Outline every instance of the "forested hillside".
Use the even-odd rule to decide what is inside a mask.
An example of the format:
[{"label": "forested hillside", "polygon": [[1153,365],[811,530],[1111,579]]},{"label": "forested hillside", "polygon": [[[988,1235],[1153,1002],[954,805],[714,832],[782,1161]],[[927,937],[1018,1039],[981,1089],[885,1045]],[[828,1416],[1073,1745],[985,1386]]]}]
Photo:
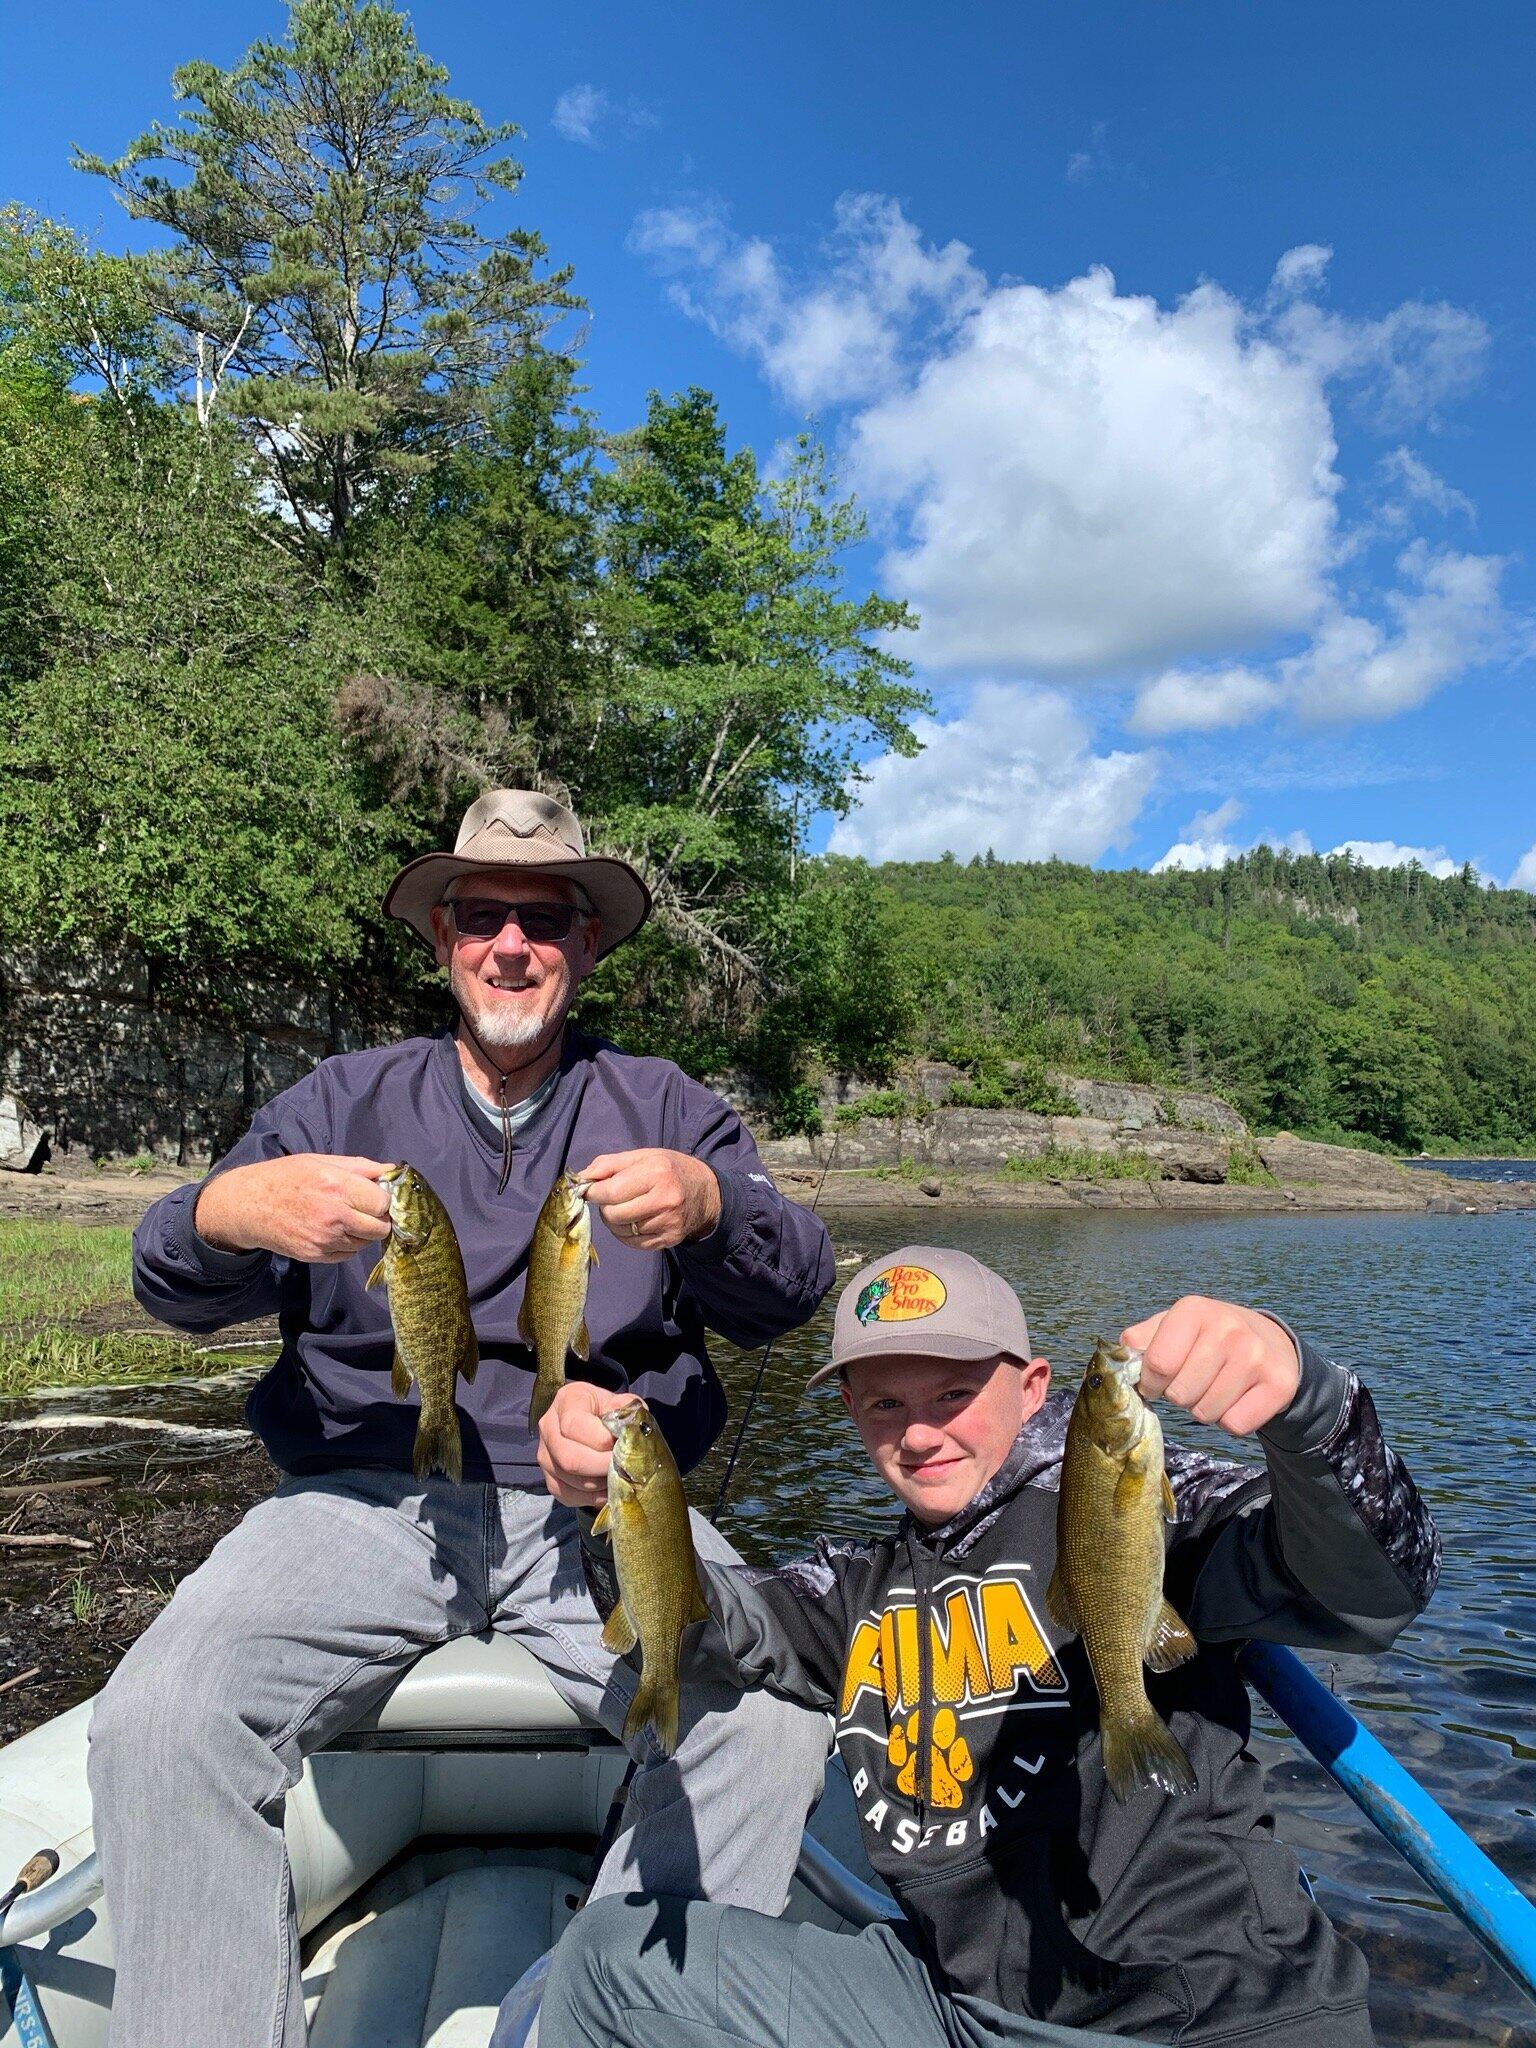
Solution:
[{"label": "forested hillside", "polygon": [[857,802],[861,761],[917,748],[910,721],[927,701],[899,652],[913,617],[900,598],[846,588],[845,563],[863,528],[813,438],[781,453],[766,476],[702,389],[653,395],[642,419],[599,422],[581,388],[579,283],[524,219],[515,130],[453,95],[400,12],[374,0],[293,0],[285,39],[259,42],[229,70],[193,61],[177,72],[164,123],[98,140],[120,156],[80,156],[82,214],[112,194],[139,228],[141,254],[94,245],[67,223],[0,206],[0,946],[81,956],[131,945],[160,989],[238,985],[425,988],[430,965],[377,910],[396,862],[451,839],[460,811],[487,786],[531,783],[574,802],[596,847],[632,859],[651,883],[658,915],[584,992],[587,1021],[705,1074],[735,1063],[770,1082],[787,1128],[811,1115],[818,1067],[890,1077],[910,1055],[940,1053],[968,1067],[978,1100],[1039,1088],[1042,1064],[1223,1088],[1261,1125],[1358,1133],[1390,1145],[1536,1143],[1536,933],[1531,896],[1261,851],[1217,874],[1098,873],[1061,864],[868,867],[806,857],[812,824]]},{"label": "forested hillside", "polygon": [[1471,873],[1440,881],[1415,868],[1374,870],[1347,858],[1285,855],[1263,847],[1215,872],[1095,871],[1058,862],[1018,865],[989,860],[884,866],[873,872],[888,918],[908,934],[901,956],[912,978],[914,1044],[984,1066],[1001,1049],[1104,1074],[1205,1084],[1227,1093],[1260,1127],[1363,1134],[1396,1147],[1536,1142],[1536,903],[1528,893],[1483,889]]}]

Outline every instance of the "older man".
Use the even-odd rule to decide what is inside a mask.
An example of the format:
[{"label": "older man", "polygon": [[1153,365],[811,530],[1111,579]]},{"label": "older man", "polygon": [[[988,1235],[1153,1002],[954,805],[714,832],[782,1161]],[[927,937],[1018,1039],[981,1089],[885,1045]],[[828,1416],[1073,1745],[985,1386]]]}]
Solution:
[{"label": "older man", "polygon": [[[153,1205],[135,1237],[135,1293],[161,1319],[195,1332],[277,1313],[283,1349],[250,1398],[248,1416],[286,1478],[182,1585],[96,1702],[89,1780],[119,1959],[110,2039],[121,2048],[298,2048],[306,2036],[282,1828],[283,1801],[308,1755],[368,1709],[424,1648],[489,1626],[520,1638],[575,1710],[619,1733],[634,1680],[603,1648],[578,1561],[577,1517],[546,1493],[539,1457],[578,1498],[598,1461],[563,1422],[593,1400],[590,1386],[567,1387],[535,1436],[527,1421],[534,1362],[516,1327],[534,1218],[562,1168],[578,1173],[605,1228],[587,1302],[592,1381],[646,1398],[686,1472],[719,1434],[725,1403],[705,1350],[704,1323],[750,1346],[806,1319],[834,1277],[824,1227],[776,1193],[735,1113],[667,1061],[627,1056],[567,1022],[581,980],[649,914],[646,888],[625,863],[588,856],[575,816],[545,795],[498,790],[465,814],[454,854],[425,854],[396,876],[384,905],[434,948],[458,1007],[451,1032],[333,1058],[267,1105],[212,1176]],[[775,1913],[782,1906],[804,1816],[821,1782],[828,1733],[821,1718],[767,1697],[721,1690],[692,1700],[671,1766],[642,1737],[625,1823],[593,1889],[694,1893]],[[381,1173],[399,1159],[417,1166],[448,1207],[463,1249],[482,1364],[473,1384],[459,1383],[464,1483],[411,1476],[417,1404],[391,1395],[392,1336],[386,1303],[364,1286],[389,1226]],[[729,1546],[700,1523],[701,1552],[729,1559]]]}]

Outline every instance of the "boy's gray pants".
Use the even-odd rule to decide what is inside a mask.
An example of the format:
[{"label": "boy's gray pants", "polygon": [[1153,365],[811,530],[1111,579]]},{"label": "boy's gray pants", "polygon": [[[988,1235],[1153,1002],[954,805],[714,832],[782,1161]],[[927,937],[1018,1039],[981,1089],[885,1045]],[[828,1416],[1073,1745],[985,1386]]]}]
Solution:
[{"label": "boy's gray pants", "polygon": [[[423,1650],[490,1626],[518,1637],[543,1664],[559,1694],[583,1717],[619,1734],[636,1679],[604,1649],[580,1564],[577,1517],[544,1494],[357,1469],[286,1481],[223,1539],[129,1652],[97,1701],[90,1726],[89,1783],[118,1965],[109,2040],[115,2048],[304,2048],[297,1932],[282,1827],[285,1794],[299,1780],[304,1759],[364,1713]],[[623,1829],[598,1875],[593,1895],[644,1888],[782,1910],[806,1814],[821,1790],[830,1730],[825,1718],[758,1693],[717,1687],[686,1690],[678,1754],[666,1761],[643,1736]],[[694,1538],[701,1555],[730,1562],[736,1553],[697,1515]]]},{"label": "boy's gray pants", "polygon": [[556,1947],[539,2012],[538,2048],[1124,2048],[1108,2035],[1028,2019],[974,1999],[944,1997],[896,1929],[879,1925],[854,1935],[768,1917],[739,1907],[673,1898],[609,1896],[575,1916]]}]

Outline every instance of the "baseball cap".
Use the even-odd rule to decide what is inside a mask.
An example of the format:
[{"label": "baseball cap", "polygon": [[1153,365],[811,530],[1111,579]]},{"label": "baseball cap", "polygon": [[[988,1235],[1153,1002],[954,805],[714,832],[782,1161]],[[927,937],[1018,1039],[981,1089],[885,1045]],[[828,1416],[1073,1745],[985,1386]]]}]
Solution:
[{"label": "baseball cap", "polygon": [[848,1282],[837,1302],[830,1362],[811,1376],[807,1389],[821,1385],[846,1364],[869,1357],[989,1358],[1005,1353],[1027,1362],[1032,1355],[1026,1317],[1015,1292],[1000,1276],[963,1251],[912,1244],[867,1265]]}]

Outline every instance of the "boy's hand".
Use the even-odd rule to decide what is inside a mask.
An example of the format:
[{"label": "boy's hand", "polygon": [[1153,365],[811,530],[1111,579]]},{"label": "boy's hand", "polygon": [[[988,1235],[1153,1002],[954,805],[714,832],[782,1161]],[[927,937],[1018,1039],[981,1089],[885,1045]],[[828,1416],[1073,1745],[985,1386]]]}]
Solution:
[{"label": "boy's hand", "polygon": [[615,1447],[613,1437],[600,1419],[606,1412],[633,1404],[638,1397],[629,1393],[618,1393],[586,1382],[569,1382],[559,1388],[538,1426],[539,1444],[537,1458],[549,1491],[567,1506],[593,1509],[606,1500],[608,1467]]},{"label": "boy's hand", "polygon": [[1281,1326],[1261,1313],[1234,1304],[1188,1295],[1166,1310],[1123,1330],[1120,1342],[1143,1353],[1141,1391],[1146,1398],[1162,1397],[1189,1411],[1198,1420],[1244,1436],[1261,1428],[1289,1406],[1299,1388],[1300,1364],[1296,1346]]}]

